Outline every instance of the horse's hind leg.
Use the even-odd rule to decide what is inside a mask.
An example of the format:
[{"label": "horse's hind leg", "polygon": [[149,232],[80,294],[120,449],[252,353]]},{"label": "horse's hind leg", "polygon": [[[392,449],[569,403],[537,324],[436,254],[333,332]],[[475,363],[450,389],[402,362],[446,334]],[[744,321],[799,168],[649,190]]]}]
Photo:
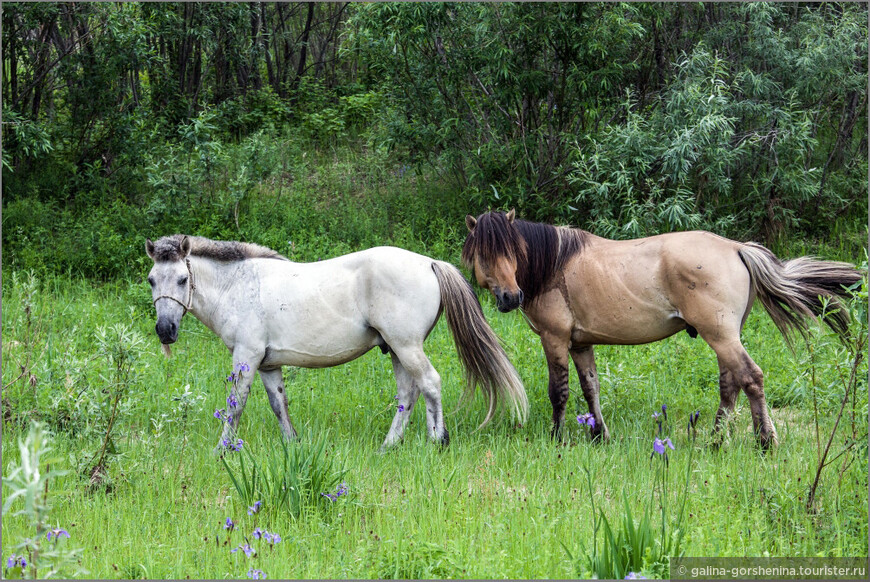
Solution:
[{"label": "horse's hind leg", "polygon": [[[391,342],[390,346],[395,370],[403,370],[408,378],[401,380],[397,371],[397,386],[399,390],[399,404],[405,407],[404,412],[397,411],[390,430],[384,443],[382,449],[393,445],[400,439],[411,410],[419,395],[423,395],[426,405],[427,431],[431,439],[444,445],[449,444],[449,435],[444,423],[441,399],[441,378],[423,351],[422,345],[401,346]],[[403,391],[402,383],[407,386]]]},{"label": "horse's hind leg", "polygon": [[390,352],[397,388],[397,399],[396,403],[397,409],[390,428],[381,449],[381,451],[396,444],[401,440],[415,404],[419,397],[420,391],[410,375],[394,352]]},{"label": "horse's hind leg", "polygon": [[283,380],[282,368],[278,368],[269,370],[260,370],[260,376],[265,387],[270,405],[280,424],[282,431],[286,438],[293,440],[297,437],[297,433],[290,420],[289,415],[288,401]]},{"label": "horse's hind leg", "polygon": [[777,434],[768,413],[763,387],[763,375],[759,366],[752,360],[738,339],[725,343],[711,343],[711,347],[716,351],[720,372],[720,406],[717,412],[714,427],[714,433],[721,442],[720,432],[727,417],[733,410],[738,393],[743,390],[749,400],[754,430],[760,446],[765,449],[777,443]]},{"label": "horse's hind leg", "polygon": [[579,377],[582,391],[590,412],[594,418],[594,425],[591,429],[592,441],[604,441],[609,439],[609,432],[604,422],[600,407],[599,397],[600,387],[592,345],[578,348],[571,348],[570,353]]}]

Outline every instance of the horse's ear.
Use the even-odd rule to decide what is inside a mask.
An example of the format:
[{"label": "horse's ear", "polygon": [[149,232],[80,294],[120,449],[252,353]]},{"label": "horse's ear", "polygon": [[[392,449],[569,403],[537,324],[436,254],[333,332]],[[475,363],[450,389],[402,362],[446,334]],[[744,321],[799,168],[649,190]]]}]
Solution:
[{"label": "horse's ear", "polygon": [[186,257],[190,254],[191,248],[191,243],[189,238],[187,235],[183,235],[180,244],[180,250],[184,257]]},{"label": "horse's ear", "polygon": [[469,232],[473,232],[474,229],[477,223],[477,219],[471,215],[467,215],[465,219],[465,223],[469,231]]},{"label": "horse's ear", "polygon": [[511,209],[507,214],[506,217],[509,223],[511,224],[514,222],[515,218],[515,209]]},{"label": "horse's ear", "polygon": [[155,245],[150,239],[146,239],[146,244],[145,246],[147,255],[154,261]]}]

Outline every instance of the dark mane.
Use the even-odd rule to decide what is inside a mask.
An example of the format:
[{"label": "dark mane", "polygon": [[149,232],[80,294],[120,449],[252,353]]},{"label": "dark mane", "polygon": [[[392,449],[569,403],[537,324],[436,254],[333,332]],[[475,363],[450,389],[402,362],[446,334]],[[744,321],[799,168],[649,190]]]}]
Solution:
[{"label": "dark mane", "polygon": [[[257,244],[231,241],[218,241],[196,236],[188,236],[191,246],[191,255],[223,262],[231,262],[257,258],[270,258],[282,260],[288,260],[275,251]],[[178,234],[164,237],[154,242],[154,261],[174,261],[181,260],[184,256],[181,250],[181,242],[185,235]]]},{"label": "dark mane", "polygon": [[461,257],[464,265],[473,270],[473,259],[477,255],[482,262],[492,264],[498,257],[507,257],[515,260],[517,265],[517,283],[524,293],[524,305],[531,302],[547,288],[556,274],[563,269],[567,261],[581,251],[585,243],[587,233],[583,230],[526,221],[517,219],[510,223],[503,212],[489,212],[478,217],[474,230],[470,232],[464,244]]}]

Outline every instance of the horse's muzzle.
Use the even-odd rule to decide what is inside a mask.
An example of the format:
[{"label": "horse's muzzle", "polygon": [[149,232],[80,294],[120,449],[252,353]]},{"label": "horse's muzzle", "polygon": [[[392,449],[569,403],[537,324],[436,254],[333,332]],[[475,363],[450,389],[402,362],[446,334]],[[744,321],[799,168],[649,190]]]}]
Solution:
[{"label": "horse's muzzle", "polygon": [[506,292],[499,289],[494,292],[497,304],[497,307],[500,312],[506,313],[518,308],[522,305],[524,297],[523,291],[519,289],[514,293]]},{"label": "horse's muzzle", "polygon": [[155,328],[157,334],[162,344],[172,344],[177,340],[178,332],[178,325],[167,318],[158,318]]}]

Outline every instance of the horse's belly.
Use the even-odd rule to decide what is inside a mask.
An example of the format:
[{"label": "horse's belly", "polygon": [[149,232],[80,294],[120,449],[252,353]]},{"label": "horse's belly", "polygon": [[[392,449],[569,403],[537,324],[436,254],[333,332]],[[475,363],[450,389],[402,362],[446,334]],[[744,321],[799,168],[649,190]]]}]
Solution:
[{"label": "horse's belly", "polygon": [[577,325],[573,330],[571,339],[573,344],[578,345],[634,345],[654,342],[668,337],[686,328],[686,322],[678,317],[665,317],[655,319],[623,317],[616,317],[609,321],[600,321]]},{"label": "horse's belly", "polygon": [[321,336],[317,338],[313,338],[308,342],[293,342],[279,341],[271,343],[267,346],[262,367],[272,367],[288,365],[300,367],[313,368],[330,367],[348,362],[359,357],[382,342],[378,333],[368,329],[365,332],[350,333],[339,336]]},{"label": "horse's belly", "polygon": [[686,328],[685,322],[663,294],[652,285],[636,290],[614,285],[607,292],[607,299],[597,303],[594,309],[576,309],[575,324],[572,335],[572,342],[579,343],[625,345],[642,344],[661,340]]},{"label": "horse's belly", "polygon": [[377,331],[365,324],[361,317],[355,317],[344,314],[338,315],[320,304],[318,309],[300,309],[291,313],[278,313],[268,323],[264,365],[288,365],[313,368],[335,366],[352,360],[362,355],[374,347],[384,342]]},{"label": "horse's belly", "polygon": [[363,349],[351,349],[328,354],[307,352],[298,350],[269,350],[261,366],[265,368],[287,365],[308,368],[322,368],[336,366],[353,360],[370,350],[373,346]]}]

